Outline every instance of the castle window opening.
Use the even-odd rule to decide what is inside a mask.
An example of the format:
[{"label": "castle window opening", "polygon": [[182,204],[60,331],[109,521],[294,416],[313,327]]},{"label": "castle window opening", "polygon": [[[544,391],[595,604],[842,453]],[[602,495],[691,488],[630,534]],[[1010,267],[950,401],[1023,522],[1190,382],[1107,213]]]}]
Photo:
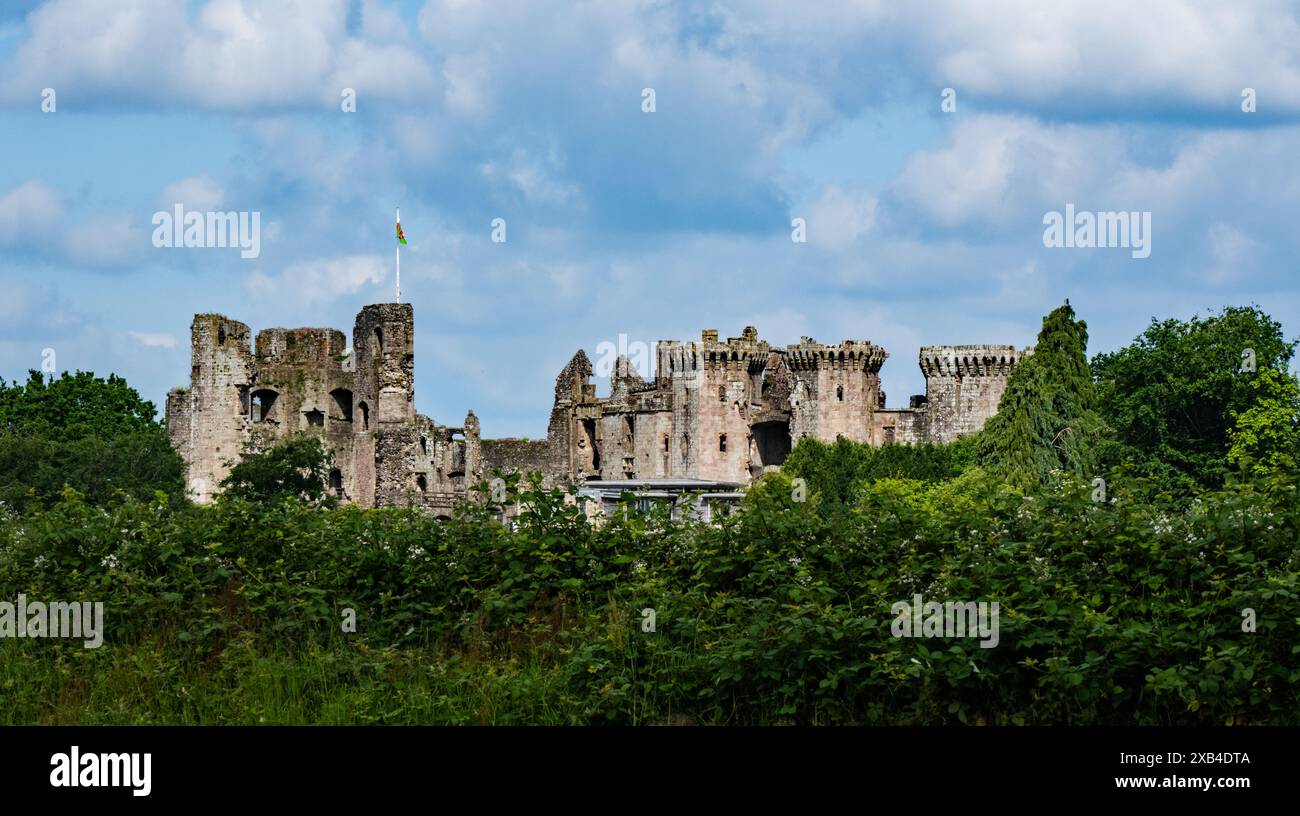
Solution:
[{"label": "castle window opening", "polygon": [[309,427],[324,427],[324,413],[315,409],[305,412],[305,418]]},{"label": "castle window opening", "polygon": [[353,396],[351,391],[347,389],[339,388],[329,392],[333,399],[338,410],[338,416],[333,418],[338,421],[352,422],[353,414]]},{"label": "castle window opening", "polygon": [[261,389],[253,392],[251,396],[250,419],[254,422],[260,422],[275,421],[273,409],[278,395],[273,390]]},{"label": "castle window opening", "polygon": [[363,425],[363,430],[368,430],[369,426],[369,410],[368,405],[365,401],[361,401],[358,407],[361,409]]},{"label": "castle window opening", "polygon": [[595,473],[599,473],[601,466],[601,461],[599,448],[596,436],[597,431],[595,420],[591,419],[585,419],[582,424],[583,431],[586,441],[586,447],[589,449],[586,455],[590,457],[589,462],[583,462],[579,464],[589,464],[590,469]]},{"label": "castle window opening", "polygon": [[416,484],[421,494],[426,493],[428,488],[427,479],[423,473],[416,476]]},{"label": "castle window opening", "polygon": [[376,327],[374,331],[374,343],[372,349],[372,355],[377,357],[383,352],[383,333],[381,327]]},{"label": "castle window opening", "polygon": [[754,447],[758,453],[758,462],[761,467],[782,465],[792,449],[792,442],[788,421],[775,420],[756,424],[752,429]]},{"label": "castle window opening", "polygon": [[836,395],[838,401],[843,401],[843,386],[837,386]]},{"label": "castle window opening", "polygon": [[451,467],[454,476],[457,471],[463,473],[465,469],[466,455],[466,444],[463,437],[458,438],[459,434],[454,432],[449,435],[449,439],[451,450]]},{"label": "castle window opening", "polygon": [[719,437],[719,452],[727,452],[727,438],[726,434],[721,434]]},{"label": "castle window opening", "polygon": [[337,496],[342,496],[342,475],[340,470],[336,468],[330,470],[329,477],[329,482],[330,490]]}]

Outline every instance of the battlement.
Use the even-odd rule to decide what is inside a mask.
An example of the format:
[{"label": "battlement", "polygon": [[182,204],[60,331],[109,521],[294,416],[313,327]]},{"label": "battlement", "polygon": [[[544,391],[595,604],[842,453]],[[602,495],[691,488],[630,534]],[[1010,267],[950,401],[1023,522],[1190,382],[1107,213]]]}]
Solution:
[{"label": "battlement", "polygon": [[919,364],[925,377],[1007,377],[1031,350],[1027,349],[1019,351],[1012,345],[973,344],[964,345],[925,346],[920,349]]},{"label": "battlement", "polygon": [[812,371],[822,369],[864,370],[870,373],[878,373],[888,355],[884,349],[868,341],[862,340],[846,340],[838,345],[820,344],[808,337],[802,337],[800,343],[787,346],[785,352],[787,366],[793,371]]},{"label": "battlement", "polygon": [[714,329],[703,330],[697,350],[700,367],[706,369],[748,369],[757,364],[760,371],[766,364],[770,348],[768,342],[759,340],[757,329],[752,326],[746,326],[742,331],[741,337],[728,338],[725,343],[718,340],[718,332]]}]

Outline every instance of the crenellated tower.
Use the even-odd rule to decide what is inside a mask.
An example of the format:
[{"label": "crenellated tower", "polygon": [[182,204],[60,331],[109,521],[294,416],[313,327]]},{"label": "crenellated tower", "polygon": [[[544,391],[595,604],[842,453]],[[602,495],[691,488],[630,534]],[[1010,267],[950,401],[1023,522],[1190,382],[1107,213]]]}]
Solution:
[{"label": "crenellated tower", "polygon": [[1032,349],[1017,350],[1013,345],[966,345],[925,346],[920,349],[919,364],[926,381],[925,434],[928,441],[944,443],[980,430],[986,421],[996,413],[1009,376],[1020,362]]},{"label": "crenellated tower", "polygon": [[888,355],[884,349],[865,340],[846,340],[837,345],[820,344],[805,336],[799,344],[786,346],[785,364],[794,380],[790,395],[790,434],[794,443],[806,436],[832,442],[839,436],[858,441],[870,441],[874,413],[881,405],[879,372]]},{"label": "crenellated tower", "polygon": [[688,393],[688,409],[683,412],[684,424],[675,424],[677,434],[687,433],[697,440],[695,456],[684,463],[686,476],[705,480],[747,482],[751,477],[751,424],[762,403],[763,375],[769,361],[770,345],[758,339],[756,327],[746,325],[740,336],[719,342],[716,330],[704,330],[695,353],[698,363],[696,378],[698,387]]}]

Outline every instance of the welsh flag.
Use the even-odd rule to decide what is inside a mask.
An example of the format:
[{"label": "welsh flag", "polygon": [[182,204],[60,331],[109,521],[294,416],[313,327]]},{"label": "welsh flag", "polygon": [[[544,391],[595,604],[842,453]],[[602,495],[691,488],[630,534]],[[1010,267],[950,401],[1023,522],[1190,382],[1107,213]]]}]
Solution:
[{"label": "welsh flag", "polygon": [[399,243],[403,245],[407,245],[407,241],[405,237],[399,221],[396,224],[396,236]]}]

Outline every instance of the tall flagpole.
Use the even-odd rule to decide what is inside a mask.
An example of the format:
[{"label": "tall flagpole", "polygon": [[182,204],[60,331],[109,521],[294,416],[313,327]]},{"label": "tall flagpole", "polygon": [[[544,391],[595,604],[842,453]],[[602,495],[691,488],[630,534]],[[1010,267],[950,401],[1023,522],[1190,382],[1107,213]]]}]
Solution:
[{"label": "tall flagpole", "polygon": [[[400,289],[400,240],[396,248],[396,302],[400,303],[401,290]],[[396,209],[396,222],[400,230],[400,207]]]}]

